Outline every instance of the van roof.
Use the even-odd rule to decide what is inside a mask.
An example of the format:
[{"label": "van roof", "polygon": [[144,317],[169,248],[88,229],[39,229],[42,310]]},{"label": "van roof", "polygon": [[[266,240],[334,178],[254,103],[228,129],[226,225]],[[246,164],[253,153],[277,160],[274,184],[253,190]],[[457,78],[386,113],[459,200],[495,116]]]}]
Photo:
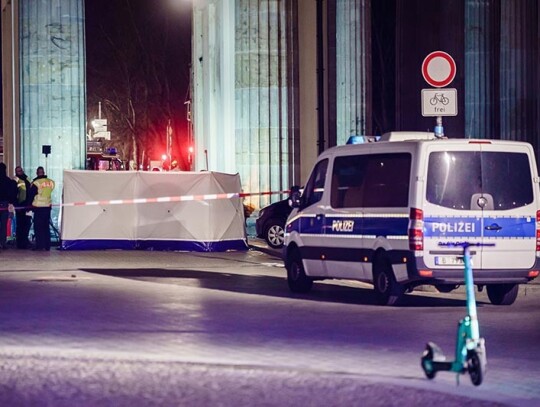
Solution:
[{"label": "van roof", "polygon": [[379,141],[398,141],[419,140],[433,140],[438,139],[433,132],[423,132],[401,131],[395,131],[393,132],[388,132],[382,135]]},{"label": "van roof", "polygon": [[471,144],[482,143],[480,144],[509,145],[527,145],[531,148],[530,143],[521,141],[507,140],[482,139],[464,138],[437,138],[434,133],[430,132],[395,131],[383,134],[378,141],[358,144],[351,144],[335,146],[324,151],[321,156],[327,156],[335,154],[335,150],[342,151],[356,151],[371,148],[378,144],[399,143],[441,143],[453,145],[466,143]]}]

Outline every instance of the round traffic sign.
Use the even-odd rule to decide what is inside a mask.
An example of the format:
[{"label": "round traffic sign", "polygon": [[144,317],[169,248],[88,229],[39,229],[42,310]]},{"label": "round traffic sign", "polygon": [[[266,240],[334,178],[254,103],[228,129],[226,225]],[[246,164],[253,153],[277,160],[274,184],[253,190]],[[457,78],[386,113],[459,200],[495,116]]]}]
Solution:
[{"label": "round traffic sign", "polygon": [[450,84],[456,76],[456,65],[454,60],[448,53],[441,51],[434,51],[425,58],[422,64],[422,75],[428,84],[434,87],[444,87]]}]

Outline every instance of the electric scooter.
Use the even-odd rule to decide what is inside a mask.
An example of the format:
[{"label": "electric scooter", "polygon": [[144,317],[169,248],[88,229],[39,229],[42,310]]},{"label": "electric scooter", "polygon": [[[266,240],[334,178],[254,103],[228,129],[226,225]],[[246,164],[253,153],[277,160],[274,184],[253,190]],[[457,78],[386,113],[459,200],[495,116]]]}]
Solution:
[{"label": "electric scooter", "polygon": [[486,372],[486,366],[487,362],[485,344],[485,340],[479,336],[479,324],[477,316],[475,293],[470,253],[470,246],[494,246],[494,244],[475,244],[464,242],[458,242],[454,243],[440,243],[439,246],[451,246],[463,248],[463,254],[465,281],[467,308],[468,313],[464,318],[459,321],[458,327],[454,361],[447,361],[445,356],[441,349],[434,342],[428,342],[421,358],[421,365],[427,378],[432,380],[438,371],[449,371],[456,372],[456,377],[459,384],[459,374],[469,373],[473,385],[479,386],[482,382]]}]

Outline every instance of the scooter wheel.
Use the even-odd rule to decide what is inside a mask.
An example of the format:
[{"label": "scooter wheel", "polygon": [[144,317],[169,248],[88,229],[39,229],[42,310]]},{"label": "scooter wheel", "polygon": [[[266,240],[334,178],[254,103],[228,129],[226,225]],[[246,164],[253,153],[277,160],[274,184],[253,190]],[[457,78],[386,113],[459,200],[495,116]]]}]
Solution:
[{"label": "scooter wheel", "polygon": [[431,380],[431,379],[435,379],[436,371],[432,369],[433,355],[433,351],[432,347],[428,344],[425,349],[422,356],[421,361],[421,365],[424,372],[427,378]]},{"label": "scooter wheel", "polygon": [[476,349],[468,352],[467,359],[467,369],[471,379],[472,385],[478,386],[482,383],[485,372],[485,365],[486,367],[484,352],[480,349]]}]

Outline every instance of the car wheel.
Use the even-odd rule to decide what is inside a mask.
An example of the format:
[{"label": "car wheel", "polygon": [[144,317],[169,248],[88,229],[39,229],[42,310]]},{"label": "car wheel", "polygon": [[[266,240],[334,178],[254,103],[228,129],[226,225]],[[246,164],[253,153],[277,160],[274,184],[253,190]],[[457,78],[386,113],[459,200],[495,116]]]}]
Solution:
[{"label": "car wheel", "polygon": [[264,236],[267,243],[270,247],[275,248],[281,248],[284,243],[284,227],[283,223],[278,220],[270,220],[266,228]]},{"label": "car wheel", "polygon": [[304,269],[302,261],[300,254],[296,251],[291,253],[291,254],[287,262],[286,269],[287,267],[287,280],[289,288],[292,292],[301,293],[305,293],[310,291],[313,284],[313,280],[306,275]]},{"label": "car wheel", "polygon": [[487,285],[487,291],[488,297],[491,303],[495,305],[510,305],[514,303],[518,295],[519,288],[519,284],[494,284],[492,285]]},{"label": "car wheel", "polygon": [[373,280],[374,288],[378,303],[382,305],[398,305],[404,294],[404,287],[397,282],[393,273],[392,267],[390,263],[387,259],[379,258],[374,264]]}]

